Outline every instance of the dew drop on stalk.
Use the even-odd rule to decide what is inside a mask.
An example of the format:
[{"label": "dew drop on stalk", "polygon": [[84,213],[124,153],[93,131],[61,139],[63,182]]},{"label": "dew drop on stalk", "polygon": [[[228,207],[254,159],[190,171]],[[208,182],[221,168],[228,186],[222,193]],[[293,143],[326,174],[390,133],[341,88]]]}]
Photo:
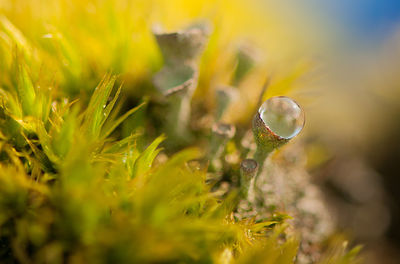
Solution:
[{"label": "dew drop on stalk", "polygon": [[301,107],[293,100],[287,97],[283,96],[277,96],[269,99],[262,104],[258,111],[261,118],[265,125],[273,132],[281,138],[290,139],[296,136],[302,129],[304,125],[305,119],[304,113]]}]

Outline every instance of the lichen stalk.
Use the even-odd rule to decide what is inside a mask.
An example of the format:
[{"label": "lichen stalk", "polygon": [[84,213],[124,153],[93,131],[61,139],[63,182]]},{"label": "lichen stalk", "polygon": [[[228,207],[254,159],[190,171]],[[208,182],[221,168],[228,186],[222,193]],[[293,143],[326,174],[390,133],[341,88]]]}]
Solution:
[{"label": "lichen stalk", "polygon": [[240,167],[240,189],[239,193],[241,198],[243,199],[247,199],[249,195],[250,187],[251,189],[251,184],[256,175],[259,168],[257,161],[253,159],[246,159],[241,162]]}]

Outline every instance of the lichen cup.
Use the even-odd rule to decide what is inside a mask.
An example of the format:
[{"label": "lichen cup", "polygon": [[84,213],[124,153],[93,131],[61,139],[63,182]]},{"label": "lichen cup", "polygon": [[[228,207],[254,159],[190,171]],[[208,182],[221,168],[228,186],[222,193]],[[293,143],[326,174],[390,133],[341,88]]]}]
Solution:
[{"label": "lichen cup", "polygon": [[303,110],[297,102],[290,98],[285,96],[275,96],[277,97],[272,97],[265,101],[260,107],[254,117],[252,126],[254,138],[257,145],[257,149],[253,158],[259,163],[260,167],[259,173],[261,171],[265,160],[272,151],[282,146],[300,133],[304,126],[305,122],[305,115]]}]

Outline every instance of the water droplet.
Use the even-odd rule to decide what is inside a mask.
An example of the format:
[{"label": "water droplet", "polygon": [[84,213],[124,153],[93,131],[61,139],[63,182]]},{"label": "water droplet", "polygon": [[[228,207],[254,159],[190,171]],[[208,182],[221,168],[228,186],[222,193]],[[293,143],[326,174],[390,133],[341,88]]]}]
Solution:
[{"label": "water droplet", "polygon": [[296,136],[301,131],[304,126],[305,118],[304,113],[301,107],[293,100],[288,97],[282,96],[276,96],[278,97],[273,97],[264,102],[259,109],[259,113],[261,118],[266,126],[279,136],[286,139],[290,139]]}]

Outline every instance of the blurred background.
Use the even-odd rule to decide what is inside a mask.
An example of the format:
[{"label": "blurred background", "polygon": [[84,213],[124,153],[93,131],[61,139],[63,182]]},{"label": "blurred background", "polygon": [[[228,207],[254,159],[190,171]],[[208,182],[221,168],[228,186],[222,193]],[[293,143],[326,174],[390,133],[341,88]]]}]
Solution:
[{"label": "blurred background", "polygon": [[315,143],[309,152],[321,159],[326,154],[324,164],[312,171],[316,178],[324,187],[328,198],[338,214],[339,224],[365,246],[367,250],[366,263],[398,263],[400,250],[400,177],[400,140],[400,96],[400,2],[387,0],[361,0],[347,1],[343,0],[321,1],[306,0],[289,3],[287,0],[281,7],[289,18],[297,17],[298,23],[288,23],[296,26],[300,23],[302,28],[296,29],[306,34],[302,37],[311,41],[310,45],[315,48],[314,57],[317,61],[319,78],[315,78],[308,87],[313,87],[315,96],[313,101],[307,105],[309,140]]},{"label": "blurred background", "polygon": [[[71,96],[92,90],[106,72],[118,73],[123,81],[128,104],[135,105],[144,96],[156,94],[150,78],[162,67],[162,60],[151,31],[153,25],[160,24],[167,30],[178,30],[197,20],[208,20],[212,24],[213,32],[201,62],[199,85],[193,99],[194,109],[202,114],[211,112],[215,104],[215,86],[228,84],[234,68],[238,46],[250,46],[257,64],[247,78],[238,85],[242,99],[234,105],[234,114],[226,118],[237,124],[249,122],[259,94],[266,77],[271,77],[271,83],[264,97],[281,94],[293,97],[305,108],[307,118],[305,132],[298,138],[305,143],[308,160],[307,167],[323,190],[331,207],[336,213],[340,228],[359,243],[365,244],[366,263],[398,263],[400,253],[400,103],[400,0],[210,0],[195,1],[179,0],[86,0],[76,1],[58,0],[0,0],[0,25],[5,32],[23,32],[14,35],[30,66],[53,72],[52,79],[63,87],[64,93]],[[39,58],[47,56],[49,61],[44,64]],[[7,42],[7,36],[0,34],[0,40]],[[154,138],[157,132],[149,131],[149,135]]]}]

